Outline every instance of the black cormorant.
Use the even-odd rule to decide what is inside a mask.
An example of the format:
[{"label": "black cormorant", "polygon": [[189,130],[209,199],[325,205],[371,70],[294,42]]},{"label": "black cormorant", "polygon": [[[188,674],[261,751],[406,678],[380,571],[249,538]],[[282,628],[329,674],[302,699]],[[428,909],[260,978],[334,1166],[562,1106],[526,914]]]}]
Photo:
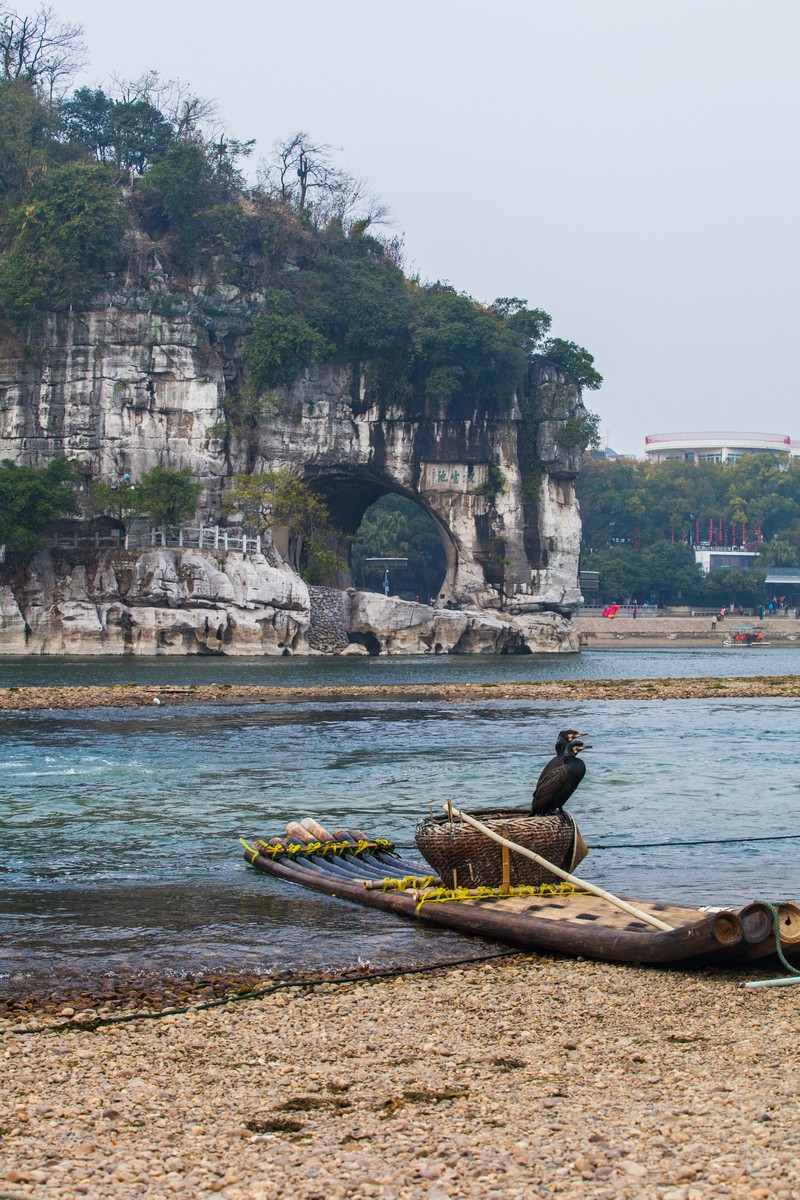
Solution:
[{"label": "black cormorant", "polygon": [[577,757],[580,752],[591,747],[573,737],[563,741],[567,733],[561,733],[557,744],[562,744],[561,752],[546,765],[540,776],[533,794],[531,806],[531,815],[548,815],[562,808],[569,799],[583,778],[586,768],[584,761]]},{"label": "black cormorant", "polygon": [[559,732],[555,745],[555,757],[550,760],[543,769],[537,781],[536,787],[534,790],[534,796],[545,777],[549,775],[552,771],[560,769],[562,765],[562,757],[564,750],[569,742],[579,738],[583,735],[579,732],[574,730],[563,730]]},{"label": "black cormorant", "polygon": [[[572,730],[562,730],[557,736],[555,747],[556,758],[560,758],[568,742],[575,740],[583,736],[580,732]],[[555,763],[555,759],[550,761],[544,769],[542,775]]]}]

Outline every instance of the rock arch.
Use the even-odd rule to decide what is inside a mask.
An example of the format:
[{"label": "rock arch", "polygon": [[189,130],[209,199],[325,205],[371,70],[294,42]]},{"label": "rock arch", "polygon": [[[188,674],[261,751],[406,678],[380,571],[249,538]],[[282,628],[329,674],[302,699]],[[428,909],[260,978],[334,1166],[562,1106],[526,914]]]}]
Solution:
[{"label": "rock arch", "polygon": [[551,368],[540,367],[523,415],[515,403],[495,412],[486,404],[457,417],[432,402],[414,416],[389,403],[373,403],[345,369],[323,364],[310,368],[296,384],[271,400],[256,428],[241,429],[226,421],[231,389],[241,387],[241,330],[222,324],[214,334],[198,316],[153,313],[128,300],[77,313],[49,316],[35,360],[11,350],[0,359],[0,456],[39,466],[62,454],[80,460],[87,476],[115,479],[127,471],[135,478],[156,464],[176,469],[187,467],[206,485],[203,518],[212,522],[233,473],[291,469],[329,493],[349,524],[383,491],[397,491],[423,505],[444,532],[449,555],[446,595],[462,606],[518,614],[552,611],[568,616],[580,599],[577,584],[580,524],[573,483],[581,454],[570,433],[581,395]]},{"label": "rock arch", "polygon": [[347,373],[311,372],[290,391],[295,420],[274,420],[257,434],[255,447],[251,446],[252,470],[294,469],[324,495],[340,528],[355,532],[367,507],[387,491],[410,497],[429,513],[441,532],[449,563],[443,596],[462,606],[519,613],[551,610],[569,616],[581,597],[577,586],[580,522],[574,490],[580,451],[565,446],[568,423],[580,405],[580,394],[551,371],[540,371],[536,419],[524,422],[516,404],[502,412],[476,411],[470,419],[451,419],[435,411],[411,419],[388,405],[354,406]]},{"label": "rock arch", "polygon": [[388,494],[400,495],[416,503],[428,516],[439,534],[446,558],[446,571],[439,590],[446,599],[454,595],[459,565],[458,546],[448,526],[424,494],[414,492],[408,488],[400,485],[388,475],[356,466],[340,465],[332,468],[318,467],[307,470],[303,477],[325,501],[335,524],[345,535],[352,536],[358,531],[365,513],[381,497]]}]

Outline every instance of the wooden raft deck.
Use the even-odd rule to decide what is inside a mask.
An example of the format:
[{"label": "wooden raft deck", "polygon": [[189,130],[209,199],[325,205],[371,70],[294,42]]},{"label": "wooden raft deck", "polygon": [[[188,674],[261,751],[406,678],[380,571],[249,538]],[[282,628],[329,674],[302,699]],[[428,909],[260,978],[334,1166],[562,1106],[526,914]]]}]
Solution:
[{"label": "wooden raft deck", "polygon": [[[773,913],[761,902],[736,909],[711,909],[628,898],[640,908],[674,927],[668,931],[656,930],[594,895],[566,891],[547,894],[436,899],[437,888],[430,885],[429,867],[405,859],[386,841],[368,839],[358,831],[339,830],[322,842],[306,826],[325,832],[313,819],[289,824],[290,835],[246,847],[244,859],[258,870],[304,887],[421,922],[545,952],[610,961],[691,966],[744,963],[776,953]],[[781,944],[784,954],[800,954],[800,908],[790,903],[780,907]]]}]

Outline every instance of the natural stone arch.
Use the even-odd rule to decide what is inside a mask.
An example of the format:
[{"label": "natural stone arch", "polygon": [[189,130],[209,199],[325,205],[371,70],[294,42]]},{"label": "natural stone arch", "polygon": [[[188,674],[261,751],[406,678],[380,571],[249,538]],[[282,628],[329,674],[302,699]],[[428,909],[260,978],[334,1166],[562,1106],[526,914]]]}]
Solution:
[{"label": "natural stone arch", "polygon": [[60,455],[78,459],[89,477],[114,480],[126,472],[136,478],[156,464],[175,469],[188,468],[204,485],[201,517],[207,525],[218,521],[231,476],[241,472],[295,471],[304,479],[356,480],[354,513],[385,490],[399,491],[423,506],[446,533],[449,564],[445,593],[464,609],[494,610],[517,616],[550,611],[567,619],[581,598],[578,587],[580,520],[572,484],[580,463],[580,392],[548,364],[532,365],[525,403],[509,398],[508,405],[476,402],[472,413],[451,411],[446,402],[429,398],[415,407],[371,396],[365,382],[340,365],[313,363],[293,385],[266,400],[262,419],[251,423],[226,422],[226,404],[243,384],[240,365],[241,341],[235,335],[210,337],[205,323],[188,316],[172,317],[133,306],[100,303],[94,310],[54,315],[47,320],[36,357],[30,360],[22,349],[0,357],[0,391],[3,396],[0,456],[37,467]]},{"label": "natural stone arch", "polygon": [[[383,496],[391,494],[403,496],[418,505],[432,522],[438,533],[445,553],[446,567],[445,575],[439,586],[439,595],[446,599],[453,596],[459,567],[458,548],[448,524],[431,504],[429,498],[410,488],[402,486],[386,474],[363,468],[340,464],[332,467],[322,466],[305,469],[304,480],[325,500],[334,525],[346,536],[351,537],[356,534],[368,509]],[[352,579],[341,581],[346,586],[352,585]]]}]

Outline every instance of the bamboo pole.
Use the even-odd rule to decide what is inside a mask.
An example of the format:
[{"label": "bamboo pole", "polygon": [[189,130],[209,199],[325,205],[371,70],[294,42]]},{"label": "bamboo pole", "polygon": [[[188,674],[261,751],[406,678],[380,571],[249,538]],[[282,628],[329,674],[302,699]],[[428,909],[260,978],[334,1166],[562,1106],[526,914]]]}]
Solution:
[{"label": "bamboo pole", "polygon": [[[501,836],[465,812],[453,809],[454,815],[472,826],[493,840],[513,851],[530,859],[567,882],[604,900],[653,927],[664,932],[672,931],[673,927],[654,916],[634,906],[603,889],[563,870],[536,853],[519,844]],[[445,803],[444,810],[449,812],[449,806]]]},{"label": "bamboo pole", "polygon": [[746,982],[743,986],[749,989],[753,989],[763,987],[800,985],[800,977],[796,976],[788,976],[779,978]]}]

